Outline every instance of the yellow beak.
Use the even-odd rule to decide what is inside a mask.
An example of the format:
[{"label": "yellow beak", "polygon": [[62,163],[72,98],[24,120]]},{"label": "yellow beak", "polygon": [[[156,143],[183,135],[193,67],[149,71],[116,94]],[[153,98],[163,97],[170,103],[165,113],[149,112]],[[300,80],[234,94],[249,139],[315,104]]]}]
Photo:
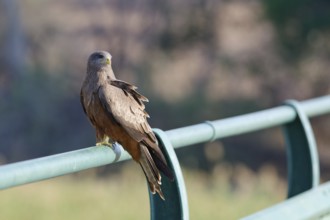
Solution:
[{"label": "yellow beak", "polygon": [[106,64],[110,64],[111,63],[109,58],[106,59]]}]

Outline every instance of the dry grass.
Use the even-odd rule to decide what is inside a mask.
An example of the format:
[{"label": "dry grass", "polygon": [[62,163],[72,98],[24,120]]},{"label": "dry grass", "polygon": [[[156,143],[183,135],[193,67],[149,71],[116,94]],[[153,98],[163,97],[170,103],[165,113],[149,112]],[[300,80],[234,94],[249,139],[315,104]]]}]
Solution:
[{"label": "dry grass", "polygon": [[[34,220],[45,219],[49,220],[66,219],[92,220],[105,219],[149,219],[149,204],[144,177],[137,167],[128,164],[121,175],[114,175],[106,179],[92,178],[84,173],[74,177],[69,176],[1,191],[0,210],[0,219],[13,220]],[[189,197],[190,219],[236,219],[280,201],[284,198],[285,190],[282,183],[276,176],[271,168],[267,168],[255,175],[245,168],[239,166],[233,169],[227,169],[222,166],[214,171],[212,176],[190,171],[184,171],[185,179]],[[236,173],[237,178],[233,178],[232,173]]]}]

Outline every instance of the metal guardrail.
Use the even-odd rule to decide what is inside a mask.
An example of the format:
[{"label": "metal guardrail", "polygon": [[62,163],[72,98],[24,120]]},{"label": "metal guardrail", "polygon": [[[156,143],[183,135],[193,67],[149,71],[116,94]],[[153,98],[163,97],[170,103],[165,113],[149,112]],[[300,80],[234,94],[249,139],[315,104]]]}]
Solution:
[{"label": "metal guardrail", "polygon": [[263,210],[247,217],[240,219],[243,220],[265,220],[287,220],[298,220],[317,219],[328,220],[330,215],[330,181],[321,185],[291,198],[269,208]]},{"label": "metal guardrail", "polygon": [[[158,129],[154,130],[159,140],[167,158],[176,175],[176,180],[173,182],[166,182],[164,177],[164,182],[162,187],[166,198],[165,202],[161,201],[157,196],[150,196],[151,208],[151,219],[189,219],[188,205],[184,182],[179,164],[173,149],[232,136],[283,125],[286,134],[289,170],[289,188],[288,197],[291,197],[317,186],[319,182],[319,165],[315,139],[308,118],[322,115],[330,113],[330,95],[321,97],[301,102],[291,101],[282,106],[257,112],[220,120],[213,121],[209,121],[199,124],[171,130],[165,132]],[[91,147],[83,149],[26,161],[0,166],[0,189],[4,189],[24,184],[43,180],[91,168],[129,159],[131,157],[124,151],[122,151],[120,158],[111,148],[99,146],[101,147]],[[257,216],[263,216],[259,214],[247,219],[264,219]],[[325,208],[330,213],[330,202]]]}]

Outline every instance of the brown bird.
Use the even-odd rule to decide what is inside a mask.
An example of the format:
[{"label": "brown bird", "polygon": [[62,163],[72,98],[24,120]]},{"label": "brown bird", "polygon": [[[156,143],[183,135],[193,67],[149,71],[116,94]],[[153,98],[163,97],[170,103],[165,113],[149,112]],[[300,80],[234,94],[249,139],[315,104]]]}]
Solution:
[{"label": "brown bird", "polygon": [[112,56],[107,51],[101,51],[90,54],[87,65],[87,73],[82,86],[80,95],[81,103],[85,112],[96,131],[96,145],[106,145],[111,147],[115,142],[121,144],[126,151],[131,155],[133,159],[141,165],[150,187],[152,194],[158,193],[160,197],[164,200],[164,196],[161,189],[161,178],[160,171],[172,181],[174,178],[173,173],[168,167],[165,159],[160,149],[156,138],[147,120],[149,116],[145,110],[145,106],[143,102],[147,102],[148,99],[136,91],[137,87],[121,80],[117,80],[111,66],[111,60]]}]

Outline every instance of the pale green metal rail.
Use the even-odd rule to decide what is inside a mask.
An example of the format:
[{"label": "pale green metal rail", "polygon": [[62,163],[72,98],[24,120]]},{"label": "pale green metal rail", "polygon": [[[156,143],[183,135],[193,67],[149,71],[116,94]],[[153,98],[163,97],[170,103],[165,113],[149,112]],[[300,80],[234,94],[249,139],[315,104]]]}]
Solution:
[{"label": "pale green metal rail", "polygon": [[[216,139],[228,137],[273,127],[278,126],[284,126],[288,144],[289,176],[289,198],[314,187],[318,186],[319,176],[318,159],[316,145],[311,127],[308,118],[322,115],[330,113],[330,95],[321,97],[301,102],[291,101],[282,106],[257,112],[220,120],[213,121],[209,121],[199,124],[171,130],[165,132],[158,129],[155,132],[172,167],[175,171],[176,179],[175,183],[165,182],[163,185],[165,196],[167,199],[164,203],[155,196],[150,196],[151,204],[151,219],[189,219],[187,198],[185,190],[184,183],[179,164],[173,149],[188,146],[194,144],[211,141]],[[131,158],[125,151],[121,151],[120,157],[111,149],[107,147],[91,147],[83,149],[64,153],[31,160],[0,166],[0,189],[4,189],[12,187],[55,177],[87,169],[129,159]],[[165,211],[168,215],[164,216]],[[330,212],[330,205],[328,209]]]}]

